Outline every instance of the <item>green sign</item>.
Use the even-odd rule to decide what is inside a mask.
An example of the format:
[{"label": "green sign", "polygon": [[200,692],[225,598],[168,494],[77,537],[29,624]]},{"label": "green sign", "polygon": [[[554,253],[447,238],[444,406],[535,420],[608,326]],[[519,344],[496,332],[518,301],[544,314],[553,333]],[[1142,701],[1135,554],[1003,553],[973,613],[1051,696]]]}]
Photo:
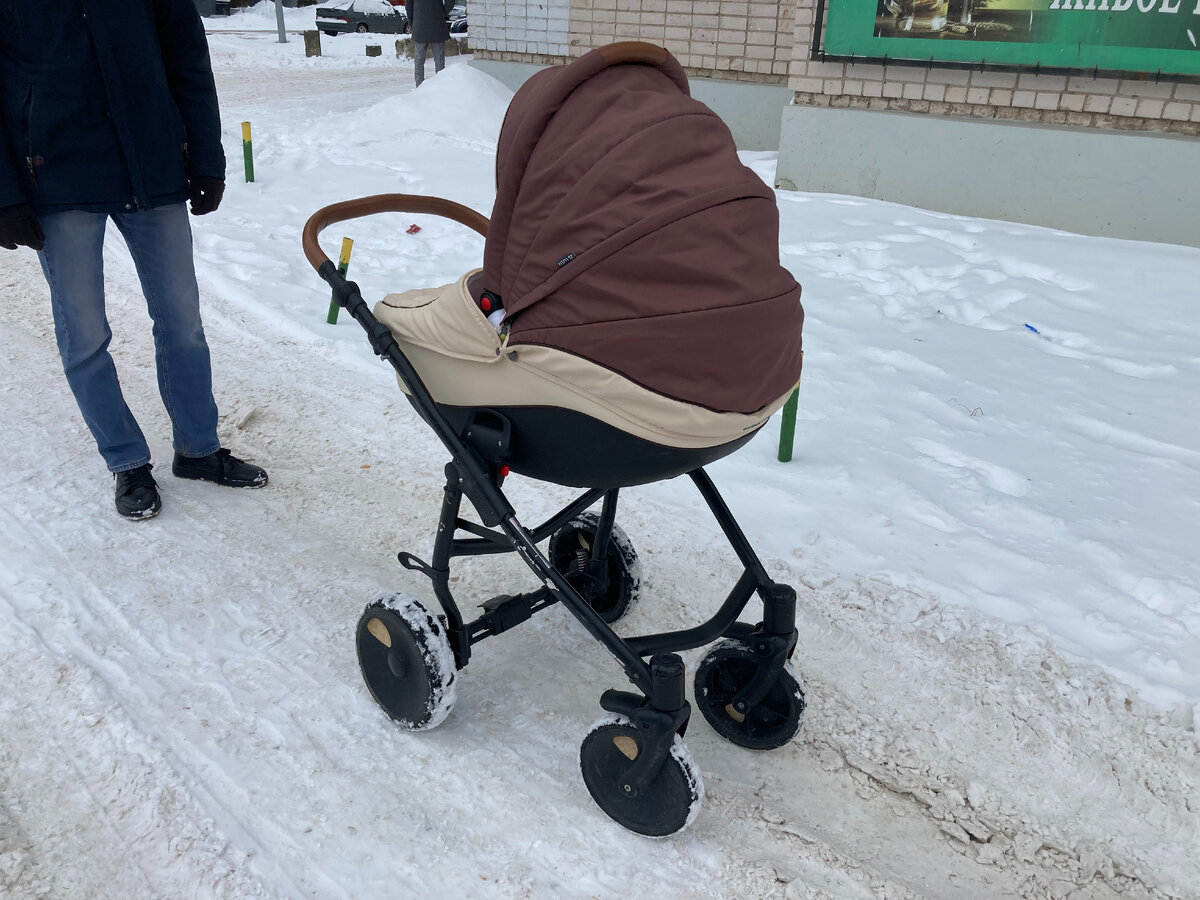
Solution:
[{"label": "green sign", "polygon": [[1067,69],[1200,76],[1200,0],[830,0],[823,49],[829,56],[912,61],[944,61]]}]

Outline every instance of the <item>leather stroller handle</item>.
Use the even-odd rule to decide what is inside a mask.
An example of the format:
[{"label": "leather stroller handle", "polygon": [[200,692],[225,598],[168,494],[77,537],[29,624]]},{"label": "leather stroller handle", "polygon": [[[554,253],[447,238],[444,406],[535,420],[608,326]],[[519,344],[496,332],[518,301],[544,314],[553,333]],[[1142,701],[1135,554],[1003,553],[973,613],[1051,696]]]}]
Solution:
[{"label": "leather stroller handle", "polygon": [[333,223],[386,212],[401,212],[436,215],[456,221],[474,230],[486,238],[489,226],[489,219],[477,211],[456,202],[436,197],[402,194],[381,194],[336,203],[319,209],[309,217],[302,231],[302,247],[309,262],[319,273],[323,264],[331,262],[320,248],[318,239],[320,232]]},{"label": "leather stroller handle", "polygon": [[611,44],[598,49],[599,53],[609,65],[626,64],[644,64],[662,67],[670,57],[669,52],[662,47],[644,42],[634,41],[624,41]]}]

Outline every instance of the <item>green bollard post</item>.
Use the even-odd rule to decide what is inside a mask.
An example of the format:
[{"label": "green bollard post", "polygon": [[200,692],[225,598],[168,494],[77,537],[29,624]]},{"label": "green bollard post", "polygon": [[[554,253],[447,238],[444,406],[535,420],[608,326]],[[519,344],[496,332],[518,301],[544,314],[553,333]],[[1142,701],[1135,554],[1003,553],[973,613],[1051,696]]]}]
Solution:
[{"label": "green bollard post", "polygon": [[243,153],[244,157],[245,177],[246,182],[250,183],[254,181],[253,159],[252,153],[251,130],[250,122],[242,122]]},{"label": "green bollard post", "polygon": [[792,459],[799,386],[793,391],[783,408],[778,456],[779,462],[788,462]]},{"label": "green bollard post", "polygon": [[[354,240],[344,237],[337,270],[340,276],[344,278],[347,272]],[[336,324],[340,307],[335,297],[331,297],[327,320],[327,324]]]}]

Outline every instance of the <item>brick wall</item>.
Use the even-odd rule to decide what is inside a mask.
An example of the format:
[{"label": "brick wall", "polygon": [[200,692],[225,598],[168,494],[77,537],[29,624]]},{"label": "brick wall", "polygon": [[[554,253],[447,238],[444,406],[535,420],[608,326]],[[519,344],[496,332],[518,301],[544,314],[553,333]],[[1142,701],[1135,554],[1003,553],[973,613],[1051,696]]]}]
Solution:
[{"label": "brick wall", "polygon": [[472,47],[479,58],[553,65],[618,40],[641,40],[664,46],[677,57],[690,75],[713,77],[727,80],[782,84],[788,80],[794,32],[795,0],[772,2],[761,0],[544,0],[540,2],[514,3],[509,0],[472,0]]},{"label": "brick wall", "polygon": [[486,57],[511,59],[519,57],[542,64],[563,62],[568,52],[569,19],[573,0],[473,0],[470,4],[470,37],[472,47],[476,54]]},{"label": "brick wall", "polygon": [[808,60],[815,24],[816,0],[796,0],[795,47],[788,84],[796,93],[796,104],[842,108],[893,110],[951,116],[1025,121],[1046,124],[1200,135],[1200,85],[1134,79],[1094,78],[958,69],[926,69],[912,66],[827,63]]}]

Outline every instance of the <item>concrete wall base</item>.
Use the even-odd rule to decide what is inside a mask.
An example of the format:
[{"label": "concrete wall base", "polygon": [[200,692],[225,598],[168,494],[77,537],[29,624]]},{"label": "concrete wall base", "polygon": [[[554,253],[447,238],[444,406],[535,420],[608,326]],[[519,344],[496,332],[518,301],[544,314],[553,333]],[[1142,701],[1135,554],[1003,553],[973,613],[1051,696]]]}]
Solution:
[{"label": "concrete wall base", "polygon": [[1087,130],[1006,121],[958,119],[917,114],[790,105],[783,112],[776,185],[782,188],[868,197],[951,213],[1043,225],[1084,234],[1200,246],[1200,191],[1195,186],[1195,173],[1200,172],[1200,141],[1193,137],[1134,132]]},{"label": "concrete wall base", "polygon": [[524,82],[543,67],[538,65],[481,58],[476,54],[472,59],[470,64],[474,67],[500,81],[511,90],[515,92]]}]

